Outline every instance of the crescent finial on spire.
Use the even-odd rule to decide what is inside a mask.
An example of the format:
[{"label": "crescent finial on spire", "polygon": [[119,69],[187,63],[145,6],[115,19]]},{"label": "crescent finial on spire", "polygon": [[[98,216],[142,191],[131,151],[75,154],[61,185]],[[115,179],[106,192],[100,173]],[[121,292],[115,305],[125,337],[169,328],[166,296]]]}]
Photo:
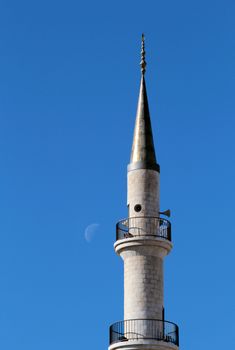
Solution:
[{"label": "crescent finial on spire", "polygon": [[142,75],[144,75],[146,70],[146,66],[147,64],[145,60],[145,38],[144,34],[142,34],[142,38],[141,51],[141,61],[140,63]]}]

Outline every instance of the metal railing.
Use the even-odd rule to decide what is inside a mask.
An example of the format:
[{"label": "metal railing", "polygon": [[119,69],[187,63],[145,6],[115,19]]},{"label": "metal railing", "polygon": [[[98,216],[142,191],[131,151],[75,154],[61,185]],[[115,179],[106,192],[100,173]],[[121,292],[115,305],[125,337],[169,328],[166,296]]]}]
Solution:
[{"label": "metal railing", "polygon": [[119,221],[116,225],[116,240],[133,237],[140,236],[153,236],[162,238],[171,241],[171,223],[167,220],[162,218],[156,217],[130,217]]},{"label": "metal railing", "polygon": [[171,322],[161,320],[151,319],[131,319],[117,322],[110,326],[110,345],[117,342],[123,342],[128,341],[150,339],[160,341],[168,342],[179,346],[179,329],[177,325]]}]

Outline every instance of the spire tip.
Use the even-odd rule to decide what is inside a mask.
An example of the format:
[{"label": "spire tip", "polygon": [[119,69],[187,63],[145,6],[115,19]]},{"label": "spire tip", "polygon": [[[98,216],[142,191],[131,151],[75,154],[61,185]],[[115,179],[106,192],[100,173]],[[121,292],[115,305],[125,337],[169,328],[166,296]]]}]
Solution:
[{"label": "spire tip", "polygon": [[147,66],[145,59],[145,37],[143,32],[142,34],[141,50],[141,61],[140,63],[142,75],[144,75],[146,71],[146,64]]}]

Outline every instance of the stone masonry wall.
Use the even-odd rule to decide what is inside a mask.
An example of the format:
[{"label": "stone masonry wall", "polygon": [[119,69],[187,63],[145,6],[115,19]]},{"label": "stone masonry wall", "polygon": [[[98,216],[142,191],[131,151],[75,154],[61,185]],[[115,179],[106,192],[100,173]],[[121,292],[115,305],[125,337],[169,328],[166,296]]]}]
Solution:
[{"label": "stone masonry wall", "polygon": [[[128,187],[127,201],[127,205],[129,205],[129,217],[138,216],[152,216],[159,217],[159,184],[160,178],[159,173],[153,170],[145,169],[138,169],[128,172],[128,182],[127,189]],[[141,211],[137,213],[134,209],[135,204],[140,204],[142,208]]]},{"label": "stone masonry wall", "polygon": [[124,258],[124,319],[162,319],[163,297],[163,262],[161,258],[156,256],[143,255],[139,254],[135,255],[133,251],[131,255]]}]

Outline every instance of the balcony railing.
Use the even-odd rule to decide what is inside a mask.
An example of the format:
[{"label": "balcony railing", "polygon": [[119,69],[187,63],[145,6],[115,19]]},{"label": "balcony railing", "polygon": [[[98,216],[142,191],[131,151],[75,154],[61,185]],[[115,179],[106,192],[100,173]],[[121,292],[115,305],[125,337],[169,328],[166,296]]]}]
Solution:
[{"label": "balcony railing", "polygon": [[133,319],[131,320],[120,321],[110,326],[110,345],[114,343],[120,342],[131,341],[135,341],[147,339],[151,339],[157,341],[162,341],[174,344],[179,347],[179,330],[177,325],[171,322],[161,320],[151,319]]},{"label": "balcony railing", "polygon": [[150,236],[159,237],[171,241],[171,223],[167,220],[162,218],[156,217],[132,217],[119,221],[116,225],[116,240],[117,240],[139,236]]}]

